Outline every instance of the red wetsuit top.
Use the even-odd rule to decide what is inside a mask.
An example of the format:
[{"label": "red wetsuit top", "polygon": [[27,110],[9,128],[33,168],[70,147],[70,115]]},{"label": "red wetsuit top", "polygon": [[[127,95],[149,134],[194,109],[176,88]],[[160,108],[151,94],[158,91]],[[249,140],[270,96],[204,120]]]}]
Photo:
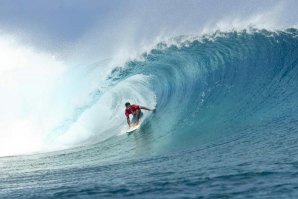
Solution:
[{"label": "red wetsuit top", "polygon": [[126,117],[129,117],[129,114],[133,114],[134,113],[141,108],[140,107],[139,105],[132,104],[134,105],[131,105],[129,109],[125,109],[125,113]]}]

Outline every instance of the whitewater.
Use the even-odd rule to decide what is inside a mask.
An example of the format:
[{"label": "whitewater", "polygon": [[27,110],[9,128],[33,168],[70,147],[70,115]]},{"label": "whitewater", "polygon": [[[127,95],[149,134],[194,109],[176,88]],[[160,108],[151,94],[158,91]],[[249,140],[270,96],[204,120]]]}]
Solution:
[{"label": "whitewater", "polygon": [[[22,79],[24,73],[20,72],[18,82],[22,87],[11,85],[12,75],[1,79],[0,89],[3,95],[1,107],[7,114],[1,118],[0,198],[106,198],[110,197],[129,198],[296,198],[298,194],[298,144],[298,31],[295,27],[281,30],[252,29],[217,31],[206,34],[177,36],[159,43],[149,50],[140,52],[138,56],[123,63],[116,63],[111,59],[99,60],[95,63],[81,66],[69,73],[67,66],[53,57],[38,53],[40,61],[30,68],[36,75],[36,79]],[[129,135],[125,133],[127,126],[124,114],[124,105],[127,101],[149,107],[156,107],[156,113],[145,112],[145,119],[140,129]],[[18,47],[26,56],[35,60],[36,52]],[[52,66],[50,71],[38,70],[38,65],[45,62]],[[82,76],[88,78],[89,83],[75,82]],[[15,41],[2,41],[7,47],[8,51]],[[0,74],[9,73],[8,69],[0,72]],[[11,101],[19,93],[17,101]],[[19,107],[27,107],[27,109],[19,111]],[[63,78],[65,74],[69,74],[68,79]],[[28,61],[24,58],[22,65]],[[30,81],[29,85],[22,83]],[[19,70],[17,62],[15,68]]]}]

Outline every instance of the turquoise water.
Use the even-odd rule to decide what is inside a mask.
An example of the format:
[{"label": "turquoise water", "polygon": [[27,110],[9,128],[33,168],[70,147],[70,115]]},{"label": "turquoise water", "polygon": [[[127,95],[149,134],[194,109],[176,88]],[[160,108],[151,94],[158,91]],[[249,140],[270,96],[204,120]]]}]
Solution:
[{"label": "turquoise water", "polygon": [[0,198],[105,198],[109,197],[156,198],[298,198],[298,129],[298,29],[288,29],[283,31],[254,30],[235,32],[218,33],[191,38],[183,36],[175,38],[174,44],[160,43],[148,53],[144,53],[141,59],[130,61],[123,66],[116,66],[106,80],[109,84],[109,89],[94,97],[87,109],[93,108],[107,93],[113,97],[110,101],[112,115],[120,114],[126,122],[123,112],[125,100],[148,105],[157,105],[157,110],[153,115],[145,111],[144,122],[141,128],[133,134],[122,134],[119,126],[109,126],[106,133],[112,135],[103,140],[95,137],[79,147],[60,151],[24,156],[4,157],[0,158]]}]

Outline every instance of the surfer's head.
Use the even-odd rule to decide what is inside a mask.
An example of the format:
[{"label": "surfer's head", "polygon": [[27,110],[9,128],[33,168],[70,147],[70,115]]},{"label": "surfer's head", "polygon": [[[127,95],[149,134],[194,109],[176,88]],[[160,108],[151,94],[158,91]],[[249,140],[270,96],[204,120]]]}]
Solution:
[{"label": "surfer's head", "polygon": [[125,105],[126,109],[127,108],[131,105],[129,102],[126,102]]}]

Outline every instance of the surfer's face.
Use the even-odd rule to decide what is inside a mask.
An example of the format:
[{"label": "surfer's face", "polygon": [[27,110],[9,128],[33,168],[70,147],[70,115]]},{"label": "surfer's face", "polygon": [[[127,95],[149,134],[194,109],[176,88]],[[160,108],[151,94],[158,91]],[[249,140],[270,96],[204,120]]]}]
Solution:
[{"label": "surfer's face", "polygon": [[131,105],[126,106],[127,109],[130,109],[131,107]]}]

